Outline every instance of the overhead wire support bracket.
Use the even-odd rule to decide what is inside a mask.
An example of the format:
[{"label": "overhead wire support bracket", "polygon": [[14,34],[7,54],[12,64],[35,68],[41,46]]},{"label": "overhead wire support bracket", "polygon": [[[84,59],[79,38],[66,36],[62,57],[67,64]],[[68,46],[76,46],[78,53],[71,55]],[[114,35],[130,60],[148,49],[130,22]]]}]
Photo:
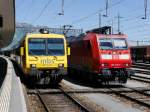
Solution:
[{"label": "overhead wire support bracket", "polygon": [[60,15],[64,15],[64,0],[62,0],[61,8],[61,12],[57,14]]},{"label": "overhead wire support bracket", "polygon": [[106,0],[106,14],[102,15],[105,17],[108,17],[108,10],[109,0]]},{"label": "overhead wire support bracket", "polygon": [[114,18],[117,18],[118,20],[118,34],[121,34],[120,29],[120,19],[124,17],[121,17],[118,11],[118,16]]},{"label": "overhead wire support bracket", "polygon": [[144,13],[145,13],[144,17],[141,18],[143,19],[147,19],[147,0],[144,0]]},{"label": "overhead wire support bracket", "polygon": [[70,29],[70,28],[74,26],[71,25],[64,25],[63,28],[63,33],[66,37],[66,35]]}]

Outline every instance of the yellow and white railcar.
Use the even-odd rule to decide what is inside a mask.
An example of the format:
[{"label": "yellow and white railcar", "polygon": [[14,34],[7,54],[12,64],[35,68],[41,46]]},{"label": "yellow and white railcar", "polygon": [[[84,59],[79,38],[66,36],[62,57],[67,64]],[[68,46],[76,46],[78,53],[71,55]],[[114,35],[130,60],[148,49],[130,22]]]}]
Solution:
[{"label": "yellow and white railcar", "polygon": [[67,74],[67,66],[68,68],[67,61],[67,55],[70,55],[70,50],[71,49],[67,48],[66,40],[64,35],[56,34],[46,34],[41,33],[37,34],[27,34],[24,39],[24,40],[21,45],[20,50],[20,62],[19,62],[26,76],[31,76],[39,80],[43,79],[50,83],[55,84],[57,84],[62,80],[63,76]]}]

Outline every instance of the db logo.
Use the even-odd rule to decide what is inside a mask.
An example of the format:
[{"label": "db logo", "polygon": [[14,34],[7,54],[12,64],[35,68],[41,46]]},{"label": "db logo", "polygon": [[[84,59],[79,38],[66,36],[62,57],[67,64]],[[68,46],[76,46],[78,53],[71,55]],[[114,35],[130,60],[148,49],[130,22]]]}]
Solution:
[{"label": "db logo", "polygon": [[113,59],[118,59],[118,55],[113,55]]}]

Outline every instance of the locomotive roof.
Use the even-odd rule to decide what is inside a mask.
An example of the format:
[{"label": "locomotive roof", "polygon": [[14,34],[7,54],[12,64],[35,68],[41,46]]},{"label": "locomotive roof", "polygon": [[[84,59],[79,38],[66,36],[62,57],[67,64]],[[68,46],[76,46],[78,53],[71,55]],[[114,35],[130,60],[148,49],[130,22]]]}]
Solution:
[{"label": "locomotive roof", "polygon": [[69,37],[67,38],[68,42],[78,41],[86,39],[90,39],[95,37],[102,38],[127,38],[127,35],[123,34],[99,34],[91,32],[89,32],[85,34],[82,34],[76,37],[74,35],[73,37]]},{"label": "locomotive roof", "polygon": [[127,35],[123,34],[97,34],[95,35],[99,38],[127,38]]},{"label": "locomotive roof", "polygon": [[56,38],[65,38],[65,36],[61,34],[56,34],[50,33],[46,34],[36,33],[30,33],[26,35],[28,37],[26,38],[36,37],[43,38],[47,37]]}]

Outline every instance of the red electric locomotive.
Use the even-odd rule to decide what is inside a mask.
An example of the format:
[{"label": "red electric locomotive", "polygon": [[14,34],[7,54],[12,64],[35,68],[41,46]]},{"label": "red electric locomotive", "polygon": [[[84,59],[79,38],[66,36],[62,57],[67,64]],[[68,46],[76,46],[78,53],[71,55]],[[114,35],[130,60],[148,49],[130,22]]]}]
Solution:
[{"label": "red electric locomotive", "polygon": [[71,39],[69,43],[71,50],[71,54],[69,60],[69,70],[70,74],[75,74],[73,75],[79,74],[84,77],[96,81],[107,83],[113,82],[118,83],[126,83],[128,78],[132,73],[133,72],[127,69],[131,67],[131,61],[130,50],[128,47],[127,40],[127,36],[123,34],[111,34],[111,28],[110,26],[106,26],[104,27],[92,30],[87,32],[86,35],[80,35],[80,37],[75,38]]}]

